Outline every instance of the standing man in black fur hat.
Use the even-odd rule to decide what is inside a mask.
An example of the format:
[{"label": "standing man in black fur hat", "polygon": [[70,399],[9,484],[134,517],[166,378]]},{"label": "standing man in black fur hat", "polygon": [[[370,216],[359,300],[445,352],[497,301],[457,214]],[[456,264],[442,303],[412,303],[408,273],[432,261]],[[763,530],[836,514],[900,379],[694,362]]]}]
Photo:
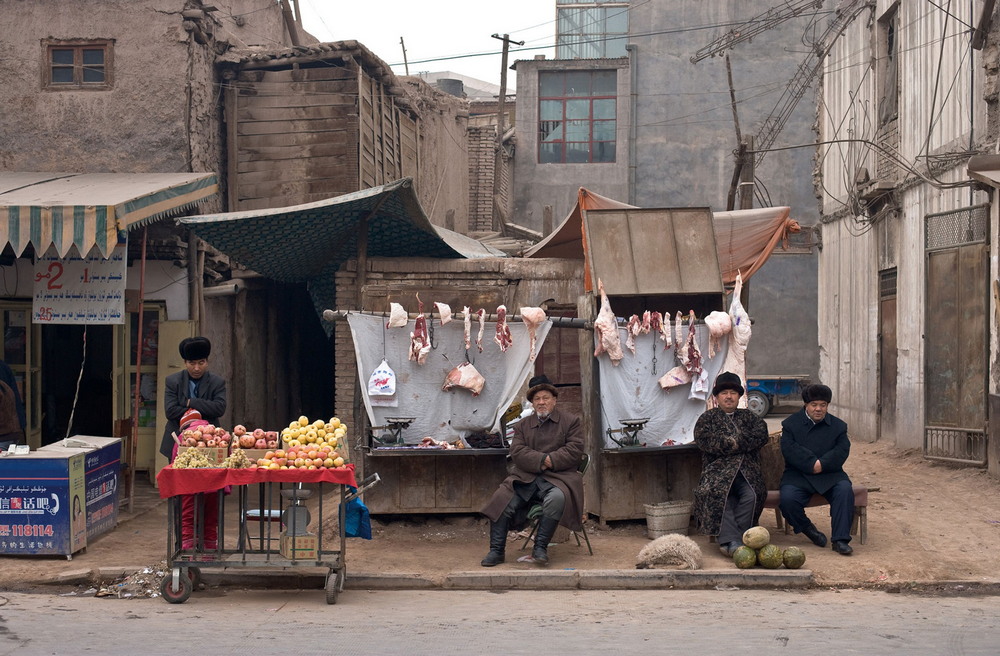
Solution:
[{"label": "standing man in black fur hat", "polygon": [[746,409],[738,409],[738,403],[745,391],[739,375],[725,371],[717,377],[712,393],[718,407],[708,410],[699,417],[694,428],[694,439],[702,454],[702,475],[695,491],[693,512],[700,528],[709,535],[716,536],[722,555],[731,556],[741,544],[743,533],[758,522],[767,496],[760,459],[760,451],[768,442],[767,422]]},{"label": "standing man in black fur hat", "polygon": [[[160,447],[160,453],[172,461],[175,451],[172,433],[180,434],[179,421],[188,410],[197,410],[205,421],[216,426],[227,407],[225,379],[208,371],[208,364],[211,351],[211,343],[206,337],[197,336],[182,340],[179,346],[179,352],[184,361],[185,370],[169,375],[165,380],[164,407],[167,423]],[[217,546],[217,515],[218,511],[216,493],[207,493],[205,497],[205,527],[204,546],[206,550],[215,550]],[[183,501],[182,510],[182,549],[194,548],[194,495],[187,495]]]},{"label": "standing man in black fur hat", "polygon": [[526,397],[534,409],[534,413],[516,424],[509,452],[513,465],[511,472],[481,512],[490,519],[490,550],[480,565],[490,567],[504,562],[508,530],[517,530],[525,524],[527,513],[535,502],[543,507],[531,557],[536,564],[545,565],[549,560],[547,549],[559,523],[574,531],[582,530],[583,498],[583,478],[579,468],[584,450],[584,441],[579,417],[555,409],[558,391],[544,374],[531,379]]},{"label": "standing man in black fur hat", "polygon": [[824,496],[830,504],[832,550],[842,555],[852,554],[850,529],[854,513],[854,500],[853,485],[843,468],[851,450],[847,424],[827,411],[833,392],[827,385],[815,384],[806,387],[802,393],[804,408],[782,421],[781,449],[785,462],[785,469],[781,480],[779,505],[783,516],[796,533],[804,533],[816,546],[825,547],[827,539],[806,516],[804,508],[814,493]]}]

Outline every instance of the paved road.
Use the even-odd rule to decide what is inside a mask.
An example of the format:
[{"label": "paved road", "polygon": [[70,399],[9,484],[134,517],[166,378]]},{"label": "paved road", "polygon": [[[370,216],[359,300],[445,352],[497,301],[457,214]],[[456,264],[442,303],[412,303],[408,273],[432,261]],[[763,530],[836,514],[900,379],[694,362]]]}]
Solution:
[{"label": "paved road", "polygon": [[867,591],[566,591],[562,592],[344,591],[336,606],[326,606],[322,592],[215,590],[197,592],[186,604],[170,605],[159,599],[115,599],[0,593],[0,655],[35,656],[45,654],[212,654],[365,654],[605,654],[611,651],[628,654],[817,654],[994,655],[1000,652],[1000,601],[995,597],[928,597]]}]

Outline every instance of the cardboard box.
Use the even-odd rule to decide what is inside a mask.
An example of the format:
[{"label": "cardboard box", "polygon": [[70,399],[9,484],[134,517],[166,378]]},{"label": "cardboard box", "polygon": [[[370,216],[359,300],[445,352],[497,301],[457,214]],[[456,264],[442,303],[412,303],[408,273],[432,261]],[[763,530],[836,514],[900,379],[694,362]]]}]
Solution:
[{"label": "cardboard box", "polygon": [[184,447],[179,453],[189,449],[193,449],[205,456],[209,462],[215,465],[220,465],[228,455],[229,447]]},{"label": "cardboard box", "polygon": [[283,533],[280,537],[280,543],[279,547],[281,556],[290,560],[316,560],[318,557],[318,537],[312,534],[308,535],[292,536]]},{"label": "cardboard box", "polygon": [[264,458],[266,454],[270,451],[275,451],[272,449],[242,449],[247,458],[256,464],[258,460]]}]

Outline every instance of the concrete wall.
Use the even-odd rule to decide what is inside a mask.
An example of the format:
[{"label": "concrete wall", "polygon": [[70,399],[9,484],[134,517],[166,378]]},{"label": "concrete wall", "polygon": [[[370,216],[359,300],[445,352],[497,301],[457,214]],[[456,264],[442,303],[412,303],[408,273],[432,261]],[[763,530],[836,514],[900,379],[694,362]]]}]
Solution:
[{"label": "concrete wall", "polygon": [[[517,81],[516,145],[514,163],[512,222],[537,231],[542,230],[543,208],[547,205],[553,206],[553,221],[556,226],[569,214],[576,202],[578,188],[584,187],[601,195],[623,201],[627,197],[629,104],[625,101],[630,95],[627,59],[556,61],[528,60],[516,62]],[[618,90],[617,121],[618,139],[616,161],[612,163],[588,164],[538,164],[538,73],[551,70],[605,70],[614,68],[618,71]]]},{"label": "concrete wall", "polygon": [[[213,75],[214,46],[218,39],[268,41],[273,48],[281,43],[283,36],[278,5],[261,11],[258,3],[240,0],[227,4],[230,15],[195,20],[216,34],[207,44],[197,44],[186,29],[180,11],[186,7],[184,0],[140,0],[125,2],[40,0],[31,2],[13,2],[0,4],[0,22],[4,27],[4,37],[0,44],[0,79],[4,79],[4,93],[0,99],[0,133],[5,147],[0,152],[0,169],[14,171],[169,172],[218,170],[220,155],[218,88]],[[113,87],[102,91],[48,91],[41,87],[46,62],[42,39],[113,39]],[[257,9],[242,18],[243,26],[237,26],[234,16]]]},{"label": "concrete wall", "polygon": [[[518,149],[515,164],[515,220],[533,228],[541,225],[540,207],[553,204],[555,222],[561,221],[575,202],[579,185],[615,199],[644,207],[706,206],[724,211],[735,165],[733,153],[738,144],[724,58],[716,57],[692,65],[690,58],[722,33],[762,10],[758,3],[735,0],[710,2],[683,0],[666,3],[632,3],[629,11],[631,56],[619,75],[619,157],[615,165],[538,165],[536,151],[537,115],[537,70],[600,65],[600,61],[518,61]],[[779,250],[748,285],[751,297],[747,308],[754,320],[754,335],[747,352],[748,374],[806,374],[816,379],[819,365],[816,317],[816,255],[783,253]],[[808,19],[798,18],[774,27],[750,43],[742,43],[729,51],[741,134],[755,136],[807,54],[800,41]],[[812,180],[815,134],[815,84],[804,96],[774,143],[774,147],[797,147],[768,153],[757,171],[759,198],[754,207],[790,205],[793,217],[806,229],[818,223],[819,211]],[[634,175],[629,179],[630,153],[634,154]],[[630,75],[635,77],[634,99],[630,94]]]}]

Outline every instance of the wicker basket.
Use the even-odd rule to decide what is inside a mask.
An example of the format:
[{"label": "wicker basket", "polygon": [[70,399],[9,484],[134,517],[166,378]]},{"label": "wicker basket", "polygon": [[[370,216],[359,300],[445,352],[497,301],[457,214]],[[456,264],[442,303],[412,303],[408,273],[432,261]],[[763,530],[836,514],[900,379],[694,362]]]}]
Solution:
[{"label": "wicker basket", "polygon": [[644,504],[647,526],[647,537],[653,539],[669,533],[688,535],[691,515],[692,501],[668,501],[655,504]]}]

